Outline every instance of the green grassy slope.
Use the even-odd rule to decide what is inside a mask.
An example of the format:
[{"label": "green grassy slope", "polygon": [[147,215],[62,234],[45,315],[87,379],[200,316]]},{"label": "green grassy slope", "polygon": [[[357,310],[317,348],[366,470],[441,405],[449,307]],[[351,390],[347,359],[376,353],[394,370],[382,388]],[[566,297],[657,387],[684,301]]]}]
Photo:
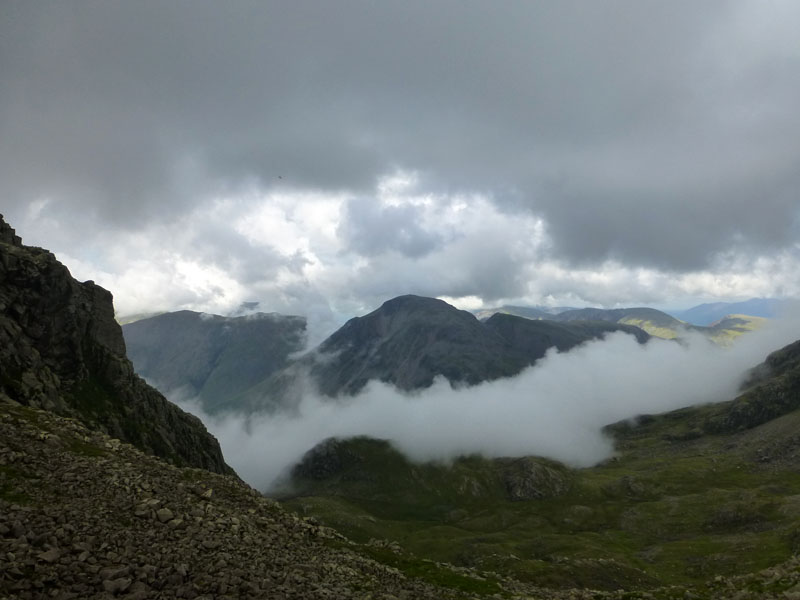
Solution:
[{"label": "green grassy slope", "polygon": [[543,459],[490,460],[475,456],[461,458],[450,464],[412,464],[385,442],[361,438],[333,443],[308,455],[293,474],[292,487],[283,491],[286,505],[305,515],[313,515],[357,540],[388,539],[420,557],[507,574],[540,586],[642,589],[664,585],[701,586],[711,579],[756,571],[790,559],[800,548],[800,407],[800,343],[775,353],[753,375],[753,387],[734,401],[680,410],[607,427],[607,433],[616,439],[617,456],[593,468],[573,470]]}]

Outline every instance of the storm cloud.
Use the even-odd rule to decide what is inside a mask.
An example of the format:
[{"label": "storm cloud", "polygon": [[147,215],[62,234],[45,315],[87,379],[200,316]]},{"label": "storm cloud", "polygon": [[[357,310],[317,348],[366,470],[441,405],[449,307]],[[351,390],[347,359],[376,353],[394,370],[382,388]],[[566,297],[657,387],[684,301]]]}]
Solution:
[{"label": "storm cloud", "polygon": [[[796,3],[652,1],[486,3],[444,0],[440,2],[113,2],[5,3],[0,10],[0,194],[3,213],[27,240],[56,250],[71,268],[108,286],[129,308],[215,308],[254,298],[277,310],[298,294],[325,297],[343,314],[399,293],[558,303],[642,303],[656,296],[717,298],[799,294],[792,277],[800,265],[800,115],[800,47],[796,42],[800,8]],[[199,286],[171,277],[173,289],[133,299],[128,289],[148,289],[133,273],[183,271],[190,262],[214,284]],[[470,224],[475,216],[513,226],[499,239]],[[435,214],[452,215],[462,205],[459,219],[436,223]],[[399,191],[386,183],[399,179],[409,182]]]}]

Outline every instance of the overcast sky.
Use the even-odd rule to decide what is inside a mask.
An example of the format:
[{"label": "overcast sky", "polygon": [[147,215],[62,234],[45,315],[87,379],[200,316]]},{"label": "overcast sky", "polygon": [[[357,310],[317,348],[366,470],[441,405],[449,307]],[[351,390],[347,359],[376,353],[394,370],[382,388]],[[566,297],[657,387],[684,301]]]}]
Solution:
[{"label": "overcast sky", "polygon": [[112,2],[35,2],[3,0],[0,4],[0,210],[26,242],[52,249],[79,279],[93,279],[114,293],[118,313],[186,308],[225,313],[247,300],[259,300],[263,309],[334,319],[363,312],[403,292],[444,297],[465,308],[501,304],[689,306],[703,300],[800,295],[800,3],[793,1],[456,1]]}]

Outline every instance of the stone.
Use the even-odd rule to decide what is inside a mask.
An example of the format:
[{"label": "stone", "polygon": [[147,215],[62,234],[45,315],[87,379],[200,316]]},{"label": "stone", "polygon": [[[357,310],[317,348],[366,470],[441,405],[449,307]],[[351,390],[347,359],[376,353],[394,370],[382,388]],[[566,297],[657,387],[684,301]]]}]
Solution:
[{"label": "stone", "polygon": [[162,523],[166,523],[174,518],[174,514],[170,509],[166,508],[162,508],[156,511],[156,516],[158,520]]},{"label": "stone", "polygon": [[117,595],[127,590],[131,585],[133,579],[127,578],[120,578],[116,579],[107,580],[103,581],[103,588],[106,592]]},{"label": "stone", "polygon": [[39,554],[38,558],[46,562],[51,563],[55,562],[61,557],[61,553],[57,548],[53,548]]}]

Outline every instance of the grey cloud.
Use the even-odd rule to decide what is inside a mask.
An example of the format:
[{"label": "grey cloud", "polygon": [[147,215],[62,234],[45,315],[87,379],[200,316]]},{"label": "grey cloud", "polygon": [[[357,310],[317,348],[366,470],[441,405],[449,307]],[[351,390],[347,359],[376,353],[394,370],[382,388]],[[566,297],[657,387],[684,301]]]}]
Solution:
[{"label": "grey cloud", "polygon": [[339,235],[347,240],[352,249],[365,256],[371,256],[389,251],[396,251],[410,258],[418,258],[429,253],[443,242],[442,236],[435,232],[426,230],[421,221],[423,216],[421,208],[412,204],[392,205],[384,205],[377,199],[366,197],[352,198],[345,204],[343,218],[339,226]]},{"label": "grey cloud", "polygon": [[[771,253],[797,240],[796,166],[800,153],[799,87],[792,45],[767,28],[747,30],[746,2],[715,3],[635,1],[486,4],[482,2],[188,2],[5,3],[0,26],[0,192],[11,220],[35,198],[50,197],[55,215],[81,211],[117,227],[134,228],[153,219],[172,219],[219,192],[252,183],[369,193],[378,177],[399,168],[420,170],[431,187],[487,192],[502,209],[541,213],[549,227],[555,253],[575,263],[594,263],[608,258],[680,271],[708,265],[716,253],[739,247],[755,253]],[[349,237],[358,251],[378,244],[356,226]],[[765,17],[800,21],[785,5],[763,8]],[[393,241],[412,256],[434,243],[422,237],[412,242]],[[379,220],[381,216],[366,212],[361,221]]]}]

